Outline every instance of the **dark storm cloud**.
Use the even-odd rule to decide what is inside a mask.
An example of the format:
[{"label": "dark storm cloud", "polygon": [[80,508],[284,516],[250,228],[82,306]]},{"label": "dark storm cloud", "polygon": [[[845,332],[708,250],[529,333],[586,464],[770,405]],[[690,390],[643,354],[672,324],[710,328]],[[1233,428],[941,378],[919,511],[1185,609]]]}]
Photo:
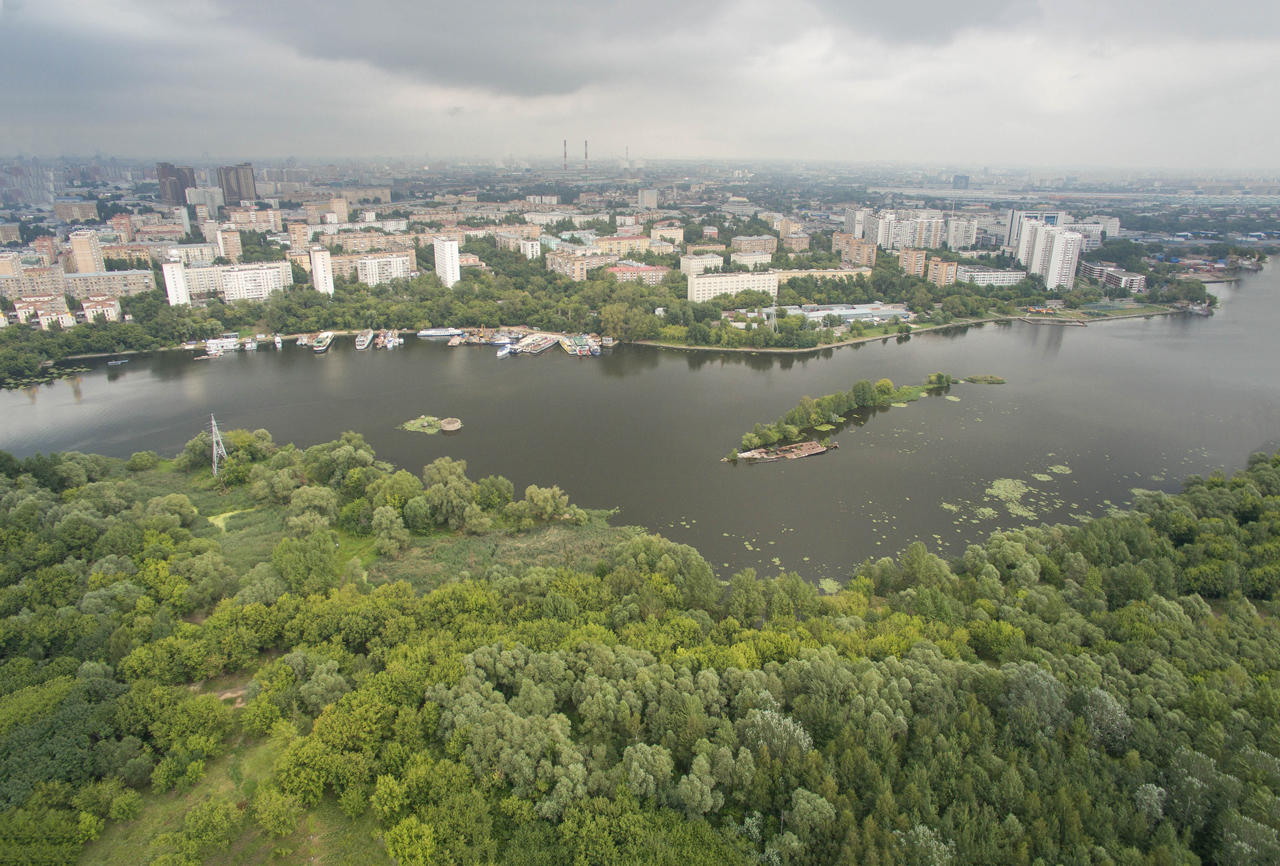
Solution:
[{"label": "dark storm cloud", "polygon": [[724,14],[724,3],[669,0],[629,4],[593,3],[556,4],[489,0],[485,2],[407,3],[397,0],[365,0],[356,6],[318,14],[316,3],[299,0],[214,0],[220,23],[268,34],[283,46],[313,58],[356,61],[431,83],[484,89],[499,93],[529,96],[571,93],[588,84],[659,71],[665,64],[692,60],[678,49],[679,40],[671,38],[683,28],[706,26]]},{"label": "dark storm cloud", "polygon": [[[849,2],[834,0],[661,0],[629,4],[368,0],[342,5],[313,0],[0,0],[0,152],[162,154],[187,153],[329,156],[401,153],[483,156],[559,153],[561,139],[590,137],[592,154],[648,156],[879,158],[1127,165],[1273,165],[1277,122],[1266,108],[1280,64],[1280,4],[1246,0],[1130,2],[1120,0]],[[997,134],[969,135],[976,120],[996,123]],[[1222,145],[1223,119],[1231,120],[1230,146]]]}]

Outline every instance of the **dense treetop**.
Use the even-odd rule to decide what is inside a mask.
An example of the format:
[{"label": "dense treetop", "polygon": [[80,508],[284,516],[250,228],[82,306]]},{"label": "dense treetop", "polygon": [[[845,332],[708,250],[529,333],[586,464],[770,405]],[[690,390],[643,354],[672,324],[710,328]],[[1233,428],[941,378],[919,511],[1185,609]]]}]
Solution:
[{"label": "dense treetop", "polygon": [[[469,479],[464,462],[441,458],[416,473],[382,463],[358,434],[306,449],[274,443],[266,431],[231,431],[226,473],[210,477],[204,433],[171,462],[144,451],[125,462],[74,453],[0,462],[0,862],[51,863],[118,858],[166,864],[301,858],[316,821],[351,834],[350,863],[389,857],[400,863],[1275,863],[1279,857],[1280,638],[1271,615],[1280,577],[1280,457],[1255,456],[1239,474],[1188,479],[1182,494],[1139,494],[1132,509],[1078,525],[1000,531],[949,563],[915,543],[895,559],[848,563],[848,583],[825,594],[796,574],[718,576],[696,550],[638,530],[611,528],[551,486],[516,492],[504,478]],[[186,817],[162,819],[178,797]]]}]

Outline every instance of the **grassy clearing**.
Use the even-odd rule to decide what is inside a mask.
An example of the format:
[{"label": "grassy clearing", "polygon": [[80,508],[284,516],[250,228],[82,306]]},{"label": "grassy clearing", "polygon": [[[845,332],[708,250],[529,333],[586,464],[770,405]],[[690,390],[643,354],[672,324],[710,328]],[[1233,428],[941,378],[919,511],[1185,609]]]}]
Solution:
[{"label": "grassy clearing", "polygon": [[203,779],[187,792],[150,793],[144,797],[142,812],[132,823],[110,823],[99,838],[85,847],[79,862],[83,864],[114,864],[146,862],[167,850],[158,837],[181,830],[187,810],[208,797],[230,797],[244,813],[240,833],[226,849],[209,854],[203,862],[217,866],[250,866],[278,862],[332,864],[343,866],[362,864],[391,864],[380,843],[375,840],[376,824],[370,812],[354,820],[343,815],[331,797],[307,811],[296,833],[282,839],[263,832],[252,818],[252,797],[258,786],[268,781],[282,747],[271,741],[242,740],[233,745],[231,753],[211,762]]},{"label": "grassy clearing", "polygon": [[563,567],[590,571],[612,546],[644,531],[637,527],[613,527],[605,523],[605,512],[592,512],[592,520],[584,526],[550,525],[520,534],[493,533],[479,536],[449,533],[441,533],[415,540],[415,546],[396,559],[378,561],[370,571],[370,580],[377,582],[408,581],[418,592],[424,592],[465,572],[472,576],[480,576],[495,568],[514,573],[530,566]]},{"label": "grassy clearing", "polygon": [[221,515],[221,525],[226,534],[220,539],[224,558],[231,567],[239,573],[244,573],[260,562],[269,561],[273,549],[284,533],[284,516],[279,508],[247,508]]}]

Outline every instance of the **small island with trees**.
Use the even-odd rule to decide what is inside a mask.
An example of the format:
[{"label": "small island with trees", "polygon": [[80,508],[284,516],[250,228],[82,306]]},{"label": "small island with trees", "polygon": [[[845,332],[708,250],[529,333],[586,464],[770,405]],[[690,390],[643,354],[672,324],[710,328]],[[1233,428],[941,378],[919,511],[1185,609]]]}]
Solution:
[{"label": "small island with trees", "polygon": [[442,419],[435,416],[425,414],[400,424],[398,429],[432,435],[442,432],[455,432],[461,429],[462,423],[460,419],[451,417]]},{"label": "small island with trees", "polygon": [[[860,412],[866,415],[872,411],[915,401],[927,393],[942,393],[957,381],[947,373],[937,372],[928,375],[923,384],[898,387],[888,378],[882,378],[874,383],[867,379],[858,380],[849,391],[836,392],[815,399],[807,395],[792,409],[771,424],[758,423],[741,437],[740,447],[724,458],[725,462],[747,461],[756,462],[812,456],[837,446],[827,435]],[[986,376],[977,378],[990,381],[1000,377]]]}]

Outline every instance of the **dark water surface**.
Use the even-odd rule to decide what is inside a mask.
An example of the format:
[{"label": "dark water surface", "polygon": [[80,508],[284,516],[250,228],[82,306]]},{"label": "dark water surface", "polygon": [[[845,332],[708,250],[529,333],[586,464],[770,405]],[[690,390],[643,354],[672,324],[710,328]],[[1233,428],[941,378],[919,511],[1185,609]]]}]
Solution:
[{"label": "dark water surface", "polygon": [[[1272,267],[1231,287],[1214,287],[1222,306],[1212,319],[1182,315],[1064,327],[1013,323],[794,356],[677,352],[626,345],[599,359],[572,359],[556,348],[541,356],[497,360],[491,347],[456,348],[410,338],[400,350],[356,352],[348,337],[323,356],[290,345],[193,363],[190,353],[161,353],[109,369],[102,360],[78,379],[0,395],[0,447],[19,455],[68,449],[122,456],[148,448],[172,456],[216,414],[222,428],[269,428],[277,441],[311,446],[352,429],[363,434],[382,458],[414,471],[441,455],[466,459],[471,477],[503,473],[517,484],[559,484],[578,505],[619,508],[615,522],[641,524],[699,548],[723,575],[749,564],[766,573],[790,567],[813,579],[844,576],[860,559],[895,553],[917,538],[953,554],[997,527],[1068,521],[1128,502],[1133,488],[1176,490],[1184,475],[1242,468],[1250,452],[1280,448],[1280,274]],[[811,459],[750,467],[718,462],[756,421],[771,421],[805,396],[849,388],[860,377],[916,384],[935,369],[957,376],[994,373],[1010,380],[1003,386],[958,385],[950,393],[884,412],[839,434],[840,449]],[[422,413],[460,417],[466,426],[456,435],[426,436],[399,431],[397,425]]]}]

